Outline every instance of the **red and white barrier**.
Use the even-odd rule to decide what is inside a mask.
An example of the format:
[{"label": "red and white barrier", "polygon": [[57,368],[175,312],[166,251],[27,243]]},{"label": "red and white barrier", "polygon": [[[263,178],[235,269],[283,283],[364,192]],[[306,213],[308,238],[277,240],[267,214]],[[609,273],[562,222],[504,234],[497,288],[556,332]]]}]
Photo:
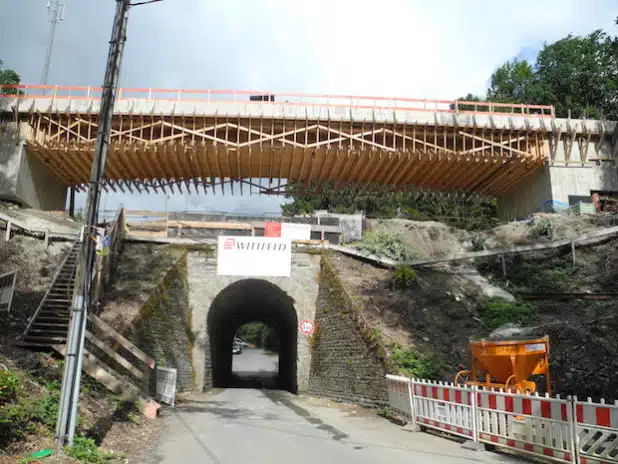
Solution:
[{"label": "red and white barrier", "polygon": [[572,411],[569,401],[558,398],[545,397],[507,393],[499,391],[490,391],[478,390],[477,394],[478,426],[479,441],[488,444],[505,447],[531,455],[535,455],[560,462],[575,463]]},{"label": "red and white barrier", "polygon": [[602,400],[598,403],[579,401],[575,398],[566,398],[520,394],[478,388],[388,375],[387,380],[390,406],[414,424],[466,438],[470,440],[561,463],[602,464],[618,464],[618,400],[613,404],[607,404]]},{"label": "red and white barrier", "polygon": [[426,427],[471,439],[475,438],[476,430],[474,407],[474,391],[468,387],[463,387],[452,384],[430,382],[430,381],[412,379],[410,382],[413,389],[412,401],[416,424]]},{"label": "red and white barrier", "polygon": [[574,405],[576,425],[575,440],[581,464],[611,464],[618,463],[618,401],[613,404],[607,404],[603,401],[599,403],[593,403],[589,398],[587,402],[582,402],[574,398]]},{"label": "red and white barrier", "polygon": [[410,379],[399,376],[387,375],[387,387],[390,405],[393,410],[410,420],[413,420],[410,384]]}]

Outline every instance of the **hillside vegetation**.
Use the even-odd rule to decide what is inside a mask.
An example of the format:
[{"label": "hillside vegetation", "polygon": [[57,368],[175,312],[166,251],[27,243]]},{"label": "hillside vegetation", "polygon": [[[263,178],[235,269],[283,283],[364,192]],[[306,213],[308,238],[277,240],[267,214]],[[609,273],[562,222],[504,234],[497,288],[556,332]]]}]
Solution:
[{"label": "hillside vegetation", "polygon": [[[452,381],[457,371],[470,365],[469,338],[488,336],[496,331],[550,336],[550,366],[554,388],[557,393],[615,399],[618,381],[618,330],[617,299],[603,301],[583,300],[561,301],[549,300],[535,301],[522,299],[523,293],[581,292],[609,293],[618,291],[618,240],[608,240],[594,246],[577,249],[575,266],[569,250],[531,253],[523,255],[506,255],[507,276],[503,276],[500,258],[488,258],[460,263],[445,263],[428,268],[414,269],[403,265],[394,270],[382,269],[355,259],[337,255],[334,261],[348,288],[362,301],[365,319],[378,329],[397,369],[404,374]],[[595,228],[597,218],[544,215],[526,223],[510,224],[482,233],[470,233],[433,222],[420,223],[400,220],[381,220],[372,224],[374,228],[358,246],[361,250],[400,260],[451,255],[479,249],[498,248],[580,235]]]}]

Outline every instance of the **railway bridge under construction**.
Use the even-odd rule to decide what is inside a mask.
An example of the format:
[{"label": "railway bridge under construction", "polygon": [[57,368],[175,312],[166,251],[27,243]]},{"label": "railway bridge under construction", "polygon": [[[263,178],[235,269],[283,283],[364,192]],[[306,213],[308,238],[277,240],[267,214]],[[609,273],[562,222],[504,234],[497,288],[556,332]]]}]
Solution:
[{"label": "railway bridge under construction", "polygon": [[[569,205],[597,193],[618,191],[618,177],[615,162],[618,150],[617,122],[556,118],[552,106],[489,103],[385,97],[369,97],[236,91],[148,89],[119,89],[105,174],[105,189],[117,192],[174,192],[262,194],[284,195],[289,181],[298,186],[319,185],[332,190],[354,186],[377,193],[423,189],[450,192],[469,192],[498,198],[501,219],[512,219],[528,215],[549,202]],[[0,95],[0,196],[35,208],[61,210],[65,207],[68,188],[78,191],[86,189],[96,138],[101,89],[88,87],[38,86],[21,85],[19,95]]]}]

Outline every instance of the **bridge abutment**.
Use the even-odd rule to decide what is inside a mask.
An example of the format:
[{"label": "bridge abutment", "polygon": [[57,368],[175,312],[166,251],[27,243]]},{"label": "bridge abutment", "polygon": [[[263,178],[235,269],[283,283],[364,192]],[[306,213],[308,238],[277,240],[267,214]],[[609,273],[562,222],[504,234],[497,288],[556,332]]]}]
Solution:
[{"label": "bridge abutment", "polygon": [[577,203],[585,199],[590,201],[592,193],[599,192],[618,192],[618,170],[614,163],[604,162],[598,165],[585,166],[547,165],[540,167],[500,197],[498,201],[498,215],[500,219],[507,221],[524,218],[535,212],[553,212]]},{"label": "bridge abutment", "polygon": [[29,151],[26,143],[29,128],[28,124],[11,121],[0,121],[0,200],[13,201],[28,207],[44,210],[65,210],[68,186],[56,177],[51,169]]}]

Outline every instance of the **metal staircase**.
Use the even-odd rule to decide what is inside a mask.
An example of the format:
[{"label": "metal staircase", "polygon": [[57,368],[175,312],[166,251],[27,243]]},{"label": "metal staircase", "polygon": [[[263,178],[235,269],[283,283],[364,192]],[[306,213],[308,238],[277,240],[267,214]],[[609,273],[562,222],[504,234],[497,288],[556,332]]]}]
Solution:
[{"label": "metal staircase", "polygon": [[70,308],[75,280],[75,276],[79,254],[79,242],[75,241],[71,247],[55,275],[46,293],[29,323],[21,338],[20,345],[26,347],[49,347],[53,345],[62,345],[66,343],[70,318]]}]

